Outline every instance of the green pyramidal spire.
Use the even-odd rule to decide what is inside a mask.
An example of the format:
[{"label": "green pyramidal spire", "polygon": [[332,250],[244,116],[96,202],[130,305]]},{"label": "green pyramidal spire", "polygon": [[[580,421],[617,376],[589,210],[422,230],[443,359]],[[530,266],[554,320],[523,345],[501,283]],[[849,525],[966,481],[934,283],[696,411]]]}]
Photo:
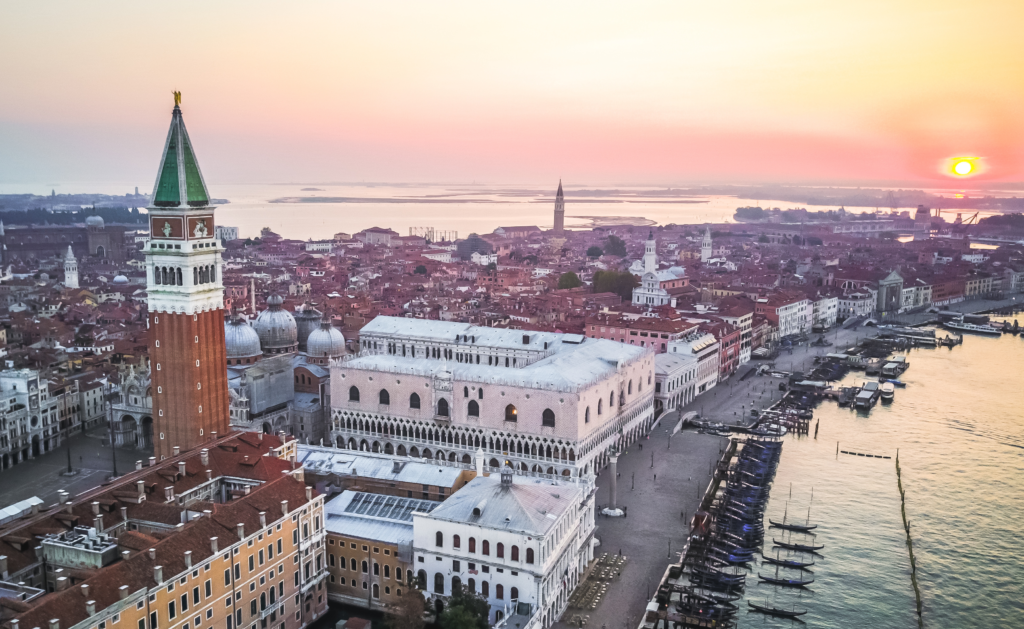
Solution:
[{"label": "green pyramidal spire", "polygon": [[179,103],[180,97],[176,92],[176,103],[172,113],[172,119],[154,189],[152,205],[156,207],[178,207],[182,206],[203,207],[209,205],[209,196],[196,158],[183,121]]}]

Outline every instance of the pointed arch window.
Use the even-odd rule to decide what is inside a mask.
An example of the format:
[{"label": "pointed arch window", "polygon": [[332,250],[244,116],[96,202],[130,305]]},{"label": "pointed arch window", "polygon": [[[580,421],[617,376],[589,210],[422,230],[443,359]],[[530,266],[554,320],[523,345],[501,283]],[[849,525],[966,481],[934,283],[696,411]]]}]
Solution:
[{"label": "pointed arch window", "polygon": [[542,416],[542,426],[547,427],[555,427],[555,417],[554,412],[550,409],[544,409]]},{"label": "pointed arch window", "polygon": [[472,417],[479,417],[479,405],[476,400],[470,400],[468,407],[468,415]]},{"label": "pointed arch window", "polygon": [[437,416],[447,417],[450,415],[449,408],[449,404],[446,399],[442,398],[438,401],[437,408]]},{"label": "pointed arch window", "polygon": [[420,396],[416,393],[411,393],[409,401],[409,405],[410,409],[421,409]]},{"label": "pointed arch window", "polygon": [[390,405],[390,397],[389,393],[386,389],[382,389],[379,393],[379,404],[384,405]]},{"label": "pointed arch window", "polygon": [[517,422],[517,408],[512,404],[506,405],[504,420],[510,422]]},{"label": "pointed arch window", "polygon": [[349,401],[357,402],[360,401],[360,394],[359,389],[355,386],[351,386],[349,390]]},{"label": "pointed arch window", "polygon": [[464,397],[467,398],[469,397],[469,391],[468,386],[464,386]]},{"label": "pointed arch window", "polygon": [[585,423],[589,423],[590,419],[590,409],[588,405],[585,410]]}]

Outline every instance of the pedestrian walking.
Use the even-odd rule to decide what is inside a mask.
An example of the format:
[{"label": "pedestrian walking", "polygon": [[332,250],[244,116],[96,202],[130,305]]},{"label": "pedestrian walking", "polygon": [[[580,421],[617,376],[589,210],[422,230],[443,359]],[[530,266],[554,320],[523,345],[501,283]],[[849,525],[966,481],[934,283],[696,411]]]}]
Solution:
[{"label": "pedestrian walking", "polygon": [[640,445],[639,443],[639,447],[642,452],[643,446],[642,442]]},{"label": "pedestrian walking", "polygon": [[655,475],[654,473],[654,481],[656,481],[657,477],[656,473]]}]

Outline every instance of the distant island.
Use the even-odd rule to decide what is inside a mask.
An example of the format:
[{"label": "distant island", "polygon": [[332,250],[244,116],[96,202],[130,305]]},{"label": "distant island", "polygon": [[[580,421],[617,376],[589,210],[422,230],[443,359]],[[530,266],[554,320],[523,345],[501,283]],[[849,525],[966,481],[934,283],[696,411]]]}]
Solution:
[{"label": "distant island", "polygon": [[323,191],[323,189],[312,187],[306,187],[308,188],[303,188],[299,191],[307,192],[318,191]]},{"label": "distant island", "polygon": [[[59,194],[53,193],[49,195],[19,194],[0,194],[0,220],[7,224],[49,225],[67,225],[84,222],[88,216],[100,216],[105,222],[126,224],[145,223],[146,207],[150,201],[149,195],[141,194],[112,195],[102,194]],[[230,202],[226,199],[210,199],[210,205],[225,205]]]}]

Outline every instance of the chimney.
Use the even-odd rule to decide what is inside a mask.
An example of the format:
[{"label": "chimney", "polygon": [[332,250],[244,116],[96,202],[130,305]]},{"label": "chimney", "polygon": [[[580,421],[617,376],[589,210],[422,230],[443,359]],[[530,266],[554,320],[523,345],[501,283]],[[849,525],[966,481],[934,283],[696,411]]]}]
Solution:
[{"label": "chimney", "polygon": [[127,561],[130,557],[130,551],[126,550],[122,550],[121,553],[122,560],[123,560]]},{"label": "chimney", "polygon": [[210,540],[211,548],[211,550],[215,555],[218,551],[218,537],[211,537]]},{"label": "chimney", "polygon": [[19,625],[20,623],[19,619],[15,618],[10,620],[10,625],[11,629],[19,629]]},{"label": "chimney", "polygon": [[247,463],[249,459],[248,455],[244,455],[246,456],[243,456],[243,463]]},{"label": "chimney", "polygon": [[286,500],[281,500],[282,515],[287,516],[289,512],[288,505],[288,501]]},{"label": "chimney", "polygon": [[147,550],[150,560],[155,560],[155,548],[151,548]]},{"label": "chimney", "polygon": [[91,616],[96,614],[96,604],[95,600],[90,600],[86,602],[86,606],[87,616]]},{"label": "chimney", "polygon": [[156,457],[149,457],[149,466],[152,467],[156,465]]},{"label": "chimney", "polygon": [[306,500],[308,501],[312,499],[312,487],[306,486],[305,488]]},{"label": "chimney", "polygon": [[243,490],[245,495],[249,495],[251,491],[251,486],[247,485],[245,485]]},{"label": "chimney", "polygon": [[475,464],[477,476],[484,476],[485,456],[482,449],[478,449],[475,455]]},{"label": "chimney", "polygon": [[245,534],[244,525],[243,523],[238,523],[236,526],[237,537],[238,536],[240,540],[245,538]]},{"label": "chimney", "polygon": [[88,599],[90,587],[89,584],[83,584],[80,586],[80,590],[84,598]]},{"label": "chimney", "polygon": [[119,600],[123,600],[127,598],[129,594],[129,585],[123,585],[118,588],[119,596]]},{"label": "chimney", "polygon": [[178,464],[178,473],[180,478],[184,478],[186,475],[186,462],[181,460]]},{"label": "chimney", "polygon": [[212,517],[212,510],[211,510],[208,509],[203,511],[203,515],[206,517]]},{"label": "chimney", "polygon": [[0,576],[5,581],[8,577],[8,559],[6,555],[0,555]]},{"label": "chimney", "polygon": [[100,511],[100,503],[97,501],[93,501],[91,504],[92,508],[92,511],[94,515],[99,515]]},{"label": "chimney", "polygon": [[37,503],[38,504],[33,504],[31,507],[31,512],[34,516],[35,515],[39,513],[39,504]]},{"label": "chimney", "polygon": [[61,489],[58,493],[59,504],[62,505],[66,502],[69,496],[68,492]]},{"label": "chimney", "polygon": [[153,570],[154,580],[157,585],[163,584],[163,570],[162,566],[155,566]]},{"label": "chimney", "polygon": [[258,441],[262,442],[264,432],[260,431],[256,434],[258,434]]},{"label": "chimney", "polygon": [[201,461],[203,466],[209,466],[209,450],[204,447],[201,451]]},{"label": "chimney", "polygon": [[186,568],[192,568],[192,551],[184,551],[184,559]]},{"label": "chimney", "polygon": [[402,462],[397,460],[393,462],[393,468],[392,473],[396,473],[400,472],[403,466]]},{"label": "chimney", "polygon": [[98,532],[102,532],[104,530],[103,523],[103,515],[98,515],[100,516],[95,517],[93,523],[95,528]]},{"label": "chimney", "polygon": [[137,491],[140,499],[144,497],[145,493],[145,480],[138,480],[136,484],[137,484]]},{"label": "chimney", "polygon": [[137,472],[143,468],[143,463],[141,460],[137,460],[135,464],[135,468]]},{"label": "chimney", "polygon": [[49,626],[48,624],[49,629],[60,629],[60,620],[58,619],[50,619],[49,622]]},{"label": "chimney", "polygon": [[207,481],[213,480],[212,479],[212,471],[208,469],[205,471]]},{"label": "chimney", "polygon": [[178,456],[180,453],[180,447],[178,446],[173,446],[172,450],[173,456]]},{"label": "chimney", "polygon": [[266,521],[266,513],[262,511],[260,513],[259,511],[259,516],[261,528],[265,528],[267,524]]},{"label": "chimney", "polygon": [[168,503],[174,501],[174,490],[173,486],[165,487],[165,498]]},{"label": "chimney", "polygon": [[120,508],[123,521],[128,521],[127,507],[122,507]]},{"label": "chimney", "polygon": [[211,440],[216,440],[218,435],[217,431],[211,431]]},{"label": "chimney", "polygon": [[[69,586],[69,581],[67,577],[63,576],[59,576],[56,580],[56,590],[61,591],[65,590]],[[58,569],[55,574],[63,572],[63,569]]]}]

